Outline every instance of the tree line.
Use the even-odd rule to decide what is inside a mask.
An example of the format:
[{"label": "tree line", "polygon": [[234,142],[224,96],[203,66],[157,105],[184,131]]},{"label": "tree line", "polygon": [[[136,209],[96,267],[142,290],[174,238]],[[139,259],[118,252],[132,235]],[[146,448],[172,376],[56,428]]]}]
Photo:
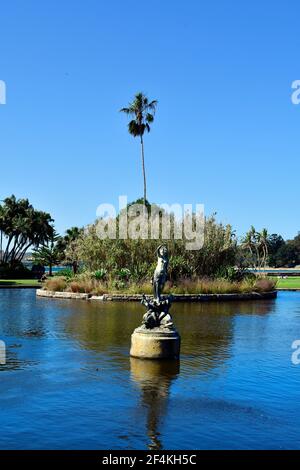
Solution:
[{"label": "tree line", "polygon": [[26,254],[32,250],[32,255],[33,263],[37,265],[49,266],[50,270],[50,275],[52,275],[52,266],[64,263],[69,263],[76,274],[77,268],[77,263],[73,260],[69,260],[66,255],[66,251],[72,244],[75,238],[79,236],[81,229],[74,227],[66,231],[65,236],[59,236],[55,230],[54,221],[49,213],[35,209],[28,199],[18,199],[14,195],[5,198],[0,206],[0,276],[4,276],[16,275],[20,276],[28,274],[22,263]]},{"label": "tree line", "polygon": [[236,272],[247,268],[282,267],[293,267],[300,264],[300,233],[292,240],[285,241],[281,235],[269,234],[266,228],[259,232],[252,226],[245,236],[238,240],[231,225],[224,225],[217,222],[215,216],[207,217],[205,221],[205,237],[204,246],[199,250],[191,251],[185,250],[185,240],[134,240],[130,239],[124,240],[98,239],[95,222],[85,229],[76,227],[69,228],[62,237],[55,230],[54,221],[49,213],[35,209],[27,199],[18,199],[13,195],[4,200],[0,208],[0,234],[1,238],[0,257],[0,273],[22,272],[23,267],[22,262],[26,253],[30,251],[32,260],[35,265],[48,266],[52,276],[52,267],[56,265],[65,265],[71,267],[74,275],[81,269],[101,273],[119,277],[123,275],[130,276],[135,279],[145,279],[151,275],[156,261],[155,250],[158,244],[167,243],[170,253],[170,277],[174,279],[204,276],[221,277],[236,276]]},{"label": "tree line", "polygon": [[237,263],[245,266],[254,268],[256,269],[268,267],[278,268],[283,267],[287,267],[292,268],[300,264],[300,232],[292,240],[285,240],[280,234],[269,234],[267,230],[257,231],[253,225],[242,239],[238,248],[237,259]]}]

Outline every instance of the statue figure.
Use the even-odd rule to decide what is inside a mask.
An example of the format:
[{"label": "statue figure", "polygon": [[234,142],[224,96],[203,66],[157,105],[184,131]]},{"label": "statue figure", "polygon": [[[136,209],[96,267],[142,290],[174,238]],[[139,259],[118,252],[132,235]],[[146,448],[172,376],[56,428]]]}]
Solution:
[{"label": "statue figure", "polygon": [[168,251],[166,247],[160,244],[156,251],[158,258],[157,266],[156,267],[153,278],[153,300],[149,299],[143,294],[141,303],[147,308],[147,312],[143,317],[143,326],[148,329],[159,328],[173,329],[173,323],[171,315],[168,313],[171,306],[172,299],[171,295],[166,298],[162,298],[161,296],[167,277],[167,273],[169,260],[168,255]]},{"label": "statue figure", "polygon": [[167,278],[168,262],[169,261],[167,248],[161,245],[156,250],[158,261],[152,280],[153,286],[153,297],[147,297],[143,294],[141,302],[147,310],[143,317],[142,325],[135,329],[131,337],[131,341],[130,356],[142,359],[153,359],[157,360],[166,359],[178,359],[180,354],[180,336],[174,326],[172,318],[169,312],[172,301],[172,295],[167,296],[163,296],[162,293]]},{"label": "statue figure", "polygon": [[158,258],[157,266],[156,267],[153,278],[153,294],[154,298],[158,301],[160,300],[161,293],[163,290],[165,283],[167,279],[167,273],[169,260],[168,255],[168,251],[166,247],[160,244],[156,251]]}]

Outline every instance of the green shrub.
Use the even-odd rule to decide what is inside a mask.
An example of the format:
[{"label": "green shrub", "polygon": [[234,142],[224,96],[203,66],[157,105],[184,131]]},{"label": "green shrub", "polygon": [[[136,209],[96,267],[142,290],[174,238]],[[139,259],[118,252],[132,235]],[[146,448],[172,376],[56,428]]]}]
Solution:
[{"label": "green shrub", "polygon": [[92,278],[93,278],[99,281],[103,281],[107,279],[107,270],[106,270],[102,268],[92,273]]},{"label": "green shrub", "polygon": [[255,279],[255,275],[249,273],[247,269],[243,267],[227,266],[223,266],[216,272],[216,276],[214,277],[224,279],[234,282],[240,282],[244,280],[249,278]]},{"label": "green shrub", "polygon": [[121,268],[115,272],[116,277],[120,280],[126,282],[128,282],[131,275],[131,273],[129,269],[125,268]]},{"label": "green shrub", "polygon": [[68,279],[70,279],[74,277],[74,274],[72,269],[70,268],[66,268],[59,271],[60,272],[55,272],[54,275],[56,277],[64,277]]},{"label": "green shrub", "polygon": [[34,276],[33,275],[32,271],[25,267],[22,263],[18,263],[18,264],[14,266],[14,268],[10,267],[8,264],[0,265],[0,279],[30,279]]}]

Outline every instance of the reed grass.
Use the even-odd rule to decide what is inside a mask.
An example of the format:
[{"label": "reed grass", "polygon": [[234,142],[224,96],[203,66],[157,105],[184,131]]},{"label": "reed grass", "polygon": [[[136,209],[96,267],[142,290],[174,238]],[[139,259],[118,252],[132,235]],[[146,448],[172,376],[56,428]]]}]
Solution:
[{"label": "reed grass", "polygon": [[[196,279],[182,279],[176,283],[167,282],[164,291],[165,294],[223,294],[237,293],[266,292],[273,291],[276,287],[276,281],[272,279],[262,278],[254,279],[250,278],[239,282],[235,282],[224,279],[198,278]],[[137,282],[118,283],[110,281],[106,283],[90,277],[86,274],[84,275],[79,275],[70,280],[63,277],[57,277],[49,279],[45,282],[44,288],[49,291],[87,293],[95,295],[112,294],[152,294],[152,285],[148,282],[135,283]]]}]

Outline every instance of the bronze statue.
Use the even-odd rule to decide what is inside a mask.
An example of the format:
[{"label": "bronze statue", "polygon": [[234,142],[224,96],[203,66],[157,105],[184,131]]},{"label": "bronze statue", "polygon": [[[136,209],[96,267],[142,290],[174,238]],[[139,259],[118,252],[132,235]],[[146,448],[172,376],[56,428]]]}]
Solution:
[{"label": "bronze statue", "polygon": [[146,329],[161,328],[173,329],[173,323],[171,315],[168,313],[171,306],[172,299],[171,295],[165,298],[160,297],[167,279],[167,273],[169,261],[167,247],[160,245],[156,251],[158,259],[152,282],[153,282],[153,300],[148,299],[144,294],[141,302],[148,309],[146,313],[143,317],[143,324]]},{"label": "bronze statue", "polygon": [[160,300],[161,293],[163,290],[165,283],[167,279],[167,273],[169,261],[168,255],[168,251],[166,247],[160,244],[156,251],[158,258],[157,266],[156,267],[153,278],[153,294],[154,298],[158,301]]}]

